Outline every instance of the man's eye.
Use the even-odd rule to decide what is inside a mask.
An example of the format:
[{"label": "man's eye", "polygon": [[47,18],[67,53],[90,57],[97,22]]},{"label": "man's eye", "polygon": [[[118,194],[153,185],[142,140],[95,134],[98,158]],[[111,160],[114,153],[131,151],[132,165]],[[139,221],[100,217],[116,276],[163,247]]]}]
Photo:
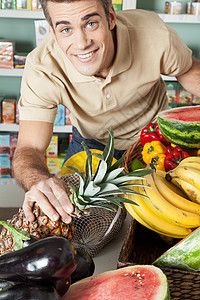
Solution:
[{"label": "man's eye", "polygon": [[87,23],[87,27],[92,28],[94,28],[95,27],[97,23],[95,22],[91,22],[93,21]]},{"label": "man's eye", "polygon": [[67,34],[71,32],[71,28],[66,28],[62,30],[63,33],[67,33]]}]

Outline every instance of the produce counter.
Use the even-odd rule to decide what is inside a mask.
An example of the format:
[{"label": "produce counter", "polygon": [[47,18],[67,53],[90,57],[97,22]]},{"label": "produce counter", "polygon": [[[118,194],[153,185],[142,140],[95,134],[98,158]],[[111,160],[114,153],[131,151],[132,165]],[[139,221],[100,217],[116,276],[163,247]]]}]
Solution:
[{"label": "produce counter", "polygon": [[116,238],[114,239],[103,248],[93,259],[95,263],[95,270],[94,274],[98,274],[109,270],[113,270],[117,268],[117,264],[120,252],[125,236],[126,236],[128,227],[132,218],[128,213],[127,216],[121,229]]}]

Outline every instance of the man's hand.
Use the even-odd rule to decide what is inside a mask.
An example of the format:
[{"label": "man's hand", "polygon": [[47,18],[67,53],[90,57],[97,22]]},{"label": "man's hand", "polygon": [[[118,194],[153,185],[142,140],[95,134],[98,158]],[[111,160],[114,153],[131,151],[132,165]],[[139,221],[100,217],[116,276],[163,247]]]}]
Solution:
[{"label": "man's hand", "polygon": [[35,201],[42,210],[51,220],[55,221],[61,218],[63,222],[67,223],[71,223],[71,217],[68,215],[73,212],[74,209],[68,197],[64,187],[64,183],[56,177],[53,177],[48,179],[40,181],[40,182],[32,186],[29,191],[25,195],[25,199],[23,205],[23,209],[27,219],[31,222],[36,218],[32,212],[32,208]]}]

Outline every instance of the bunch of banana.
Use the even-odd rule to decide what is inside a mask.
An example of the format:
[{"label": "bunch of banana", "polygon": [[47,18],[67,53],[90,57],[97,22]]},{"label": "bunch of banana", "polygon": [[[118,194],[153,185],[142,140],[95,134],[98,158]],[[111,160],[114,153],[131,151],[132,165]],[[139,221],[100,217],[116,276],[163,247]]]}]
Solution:
[{"label": "bunch of banana", "polygon": [[186,196],[177,186],[166,180],[166,172],[156,170],[156,172],[146,176],[146,185],[142,185],[138,187],[133,187],[137,194],[126,195],[139,205],[125,204],[127,211],[140,223],[146,227],[162,235],[175,238],[182,238],[186,236],[195,228],[200,226],[200,205],[189,200]]},{"label": "bunch of banana", "polygon": [[200,204],[200,157],[191,156],[181,161],[179,165],[174,169],[168,172],[166,176],[167,180],[168,180],[182,190],[187,195],[190,200],[198,204]]}]

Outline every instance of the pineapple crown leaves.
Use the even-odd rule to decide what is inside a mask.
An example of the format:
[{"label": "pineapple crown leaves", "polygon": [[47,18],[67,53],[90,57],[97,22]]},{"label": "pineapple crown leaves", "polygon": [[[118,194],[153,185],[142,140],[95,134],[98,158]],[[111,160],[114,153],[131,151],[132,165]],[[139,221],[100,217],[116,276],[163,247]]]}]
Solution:
[{"label": "pineapple crown leaves", "polygon": [[13,242],[18,249],[22,249],[23,247],[23,241],[27,240],[31,240],[29,239],[31,238],[29,233],[28,232],[19,230],[15,228],[7,222],[5,221],[0,221],[0,225],[4,226],[12,235],[13,237]]},{"label": "pineapple crown leaves", "polygon": [[[80,181],[78,189],[72,185],[73,194],[71,198],[72,202],[78,209],[82,210],[97,206],[99,207],[103,207],[108,209],[115,210],[113,206],[108,204],[115,204],[120,207],[122,202],[137,204],[133,201],[129,199],[116,195],[117,194],[137,194],[139,193],[128,187],[142,185],[133,181],[144,179],[146,178],[141,177],[151,173],[155,170],[150,169],[142,170],[137,170],[132,172],[126,173],[123,172],[124,168],[120,167],[124,157],[122,157],[118,160],[112,165],[114,154],[114,138],[113,131],[109,129],[109,137],[106,145],[104,149],[103,154],[92,153],[83,141],[82,144],[87,156],[85,170],[85,175],[81,174],[77,169],[69,166],[67,167],[79,175]],[[92,155],[100,159],[99,163],[95,174],[92,174]]]}]

